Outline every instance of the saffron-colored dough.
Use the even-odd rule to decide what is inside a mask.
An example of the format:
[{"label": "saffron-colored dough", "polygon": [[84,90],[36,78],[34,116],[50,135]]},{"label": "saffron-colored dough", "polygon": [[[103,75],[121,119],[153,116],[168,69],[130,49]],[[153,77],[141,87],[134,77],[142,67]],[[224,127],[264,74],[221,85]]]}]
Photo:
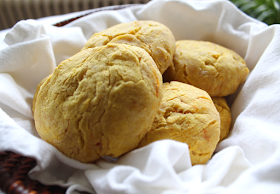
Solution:
[{"label": "saffron-colored dough", "polygon": [[179,81],[190,84],[204,90],[208,92],[211,97],[223,97],[234,93],[242,82],[245,81],[247,74],[248,76],[249,71],[246,64],[242,58],[235,52],[231,50],[216,44],[209,42],[205,41],[187,40],[176,41],[176,51],[174,55],[174,72],[168,74],[173,76],[168,79]]},{"label": "saffron-colored dough", "polygon": [[216,108],[219,113],[220,117],[221,125],[220,129],[221,129],[220,137],[220,141],[224,140],[228,135],[231,125],[231,112],[229,107],[225,98],[221,97],[213,97],[212,99]]},{"label": "saffron-colored dough", "polygon": [[34,115],[35,125],[38,132],[42,139],[53,145],[66,155],[82,162],[92,162],[97,160],[103,156],[117,157],[135,148],[151,126],[162,97],[161,87],[162,83],[162,77],[155,63],[149,54],[142,49],[134,46],[119,44],[108,44],[105,46],[86,49],[80,52],[68,59],[62,62],[55,70],[42,84],[38,89],[34,107]]},{"label": "saffron-colored dough", "polygon": [[109,43],[113,43],[126,44],[136,46],[142,48],[150,54],[156,63],[159,69],[162,74],[169,67],[173,67],[173,57],[175,50],[175,39],[172,33],[169,28],[162,24],[158,22],[152,21],[140,21],[131,22],[118,24],[111,27],[103,31],[93,34],[89,39],[85,45],[83,49],[92,48],[105,45]]},{"label": "saffron-colored dough", "polygon": [[138,148],[158,140],[166,139],[170,139],[182,142],[187,143],[189,147],[191,161],[193,165],[206,163],[211,157],[219,140],[220,134],[220,118],[218,113],[210,96],[204,91],[188,84],[173,81],[169,83],[167,82],[163,84],[163,98],[156,116],[153,122],[152,128],[150,130],[139,143]]}]

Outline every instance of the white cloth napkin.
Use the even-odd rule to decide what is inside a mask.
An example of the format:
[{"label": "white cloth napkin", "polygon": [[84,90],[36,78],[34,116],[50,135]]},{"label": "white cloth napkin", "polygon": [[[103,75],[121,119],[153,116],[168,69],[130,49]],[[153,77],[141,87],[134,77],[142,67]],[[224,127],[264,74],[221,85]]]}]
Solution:
[{"label": "white cloth napkin", "polygon": [[[153,0],[148,4],[117,11],[105,11],[89,15],[60,28],[32,20],[22,21],[15,25],[6,35],[5,41],[8,46],[0,50],[0,151],[10,150],[23,155],[36,158],[38,165],[30,172],[31,177],[40,181],[45,184],[56,184],[68,187],[67,194],[85,191],[92,193],[105,194],[215,194],[221,193],[232,194],[247,194],[280,193],[280,43],[280,25],[269,26],[249,17],[237,9],[231,2],[222,0],[216,1]],[[251,72],[248,76],[246,81],[233,96],[227,97],[231,106],[233,123],[229,137],[219,144],[212,159],[205,165],[191,166],[187,144],[168,140],[159,141],[124,155],[115,163],[110,163],[102,159],[93,164],[84,164],[66,157],[54,147],[40,139],[35,129],[31,109],[32,101],[36,86],[44,77],[51,73],[60,62],[78,52],[92,34],[118,23],[127,22],[135,20],[153,20],[158,21],[168,26],[174,34],[176,40],[185,39],[207,40],[220,44],[236,51],[244,58]]]}]

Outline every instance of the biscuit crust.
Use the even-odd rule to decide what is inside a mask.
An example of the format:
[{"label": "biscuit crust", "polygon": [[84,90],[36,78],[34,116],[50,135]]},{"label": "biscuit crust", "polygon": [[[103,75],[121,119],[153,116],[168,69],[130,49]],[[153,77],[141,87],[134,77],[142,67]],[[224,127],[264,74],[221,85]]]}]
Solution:
[{"label": "biscuit crust", "polygon": [[163,84],[163,98],[156,116],[153,122],[152,127],[139,144],[138,147],[142,147],[157,140],[166,139],[170,139],[186,143],[188,144],[190,152],[191,161],[193,165],[206,163],[211,157],[219,140],[220,132],[220,119],[219,114],[215,107],[211,98],[206,92],[191,85],[175,81],[169,83],[167,82]]},{"label": "biscuit crust", "polygon": [[42,84],[38,92],[34,108],[34,116],[36,128],[42,139],[53,145],[66,155],[82,162],[92,162],[97,160],[103,156],[107,156],[117,157],[135,148],[151,126],[162,97],[161,87],[162,83],[162,77],[150,55],[140,48],[132,46],[119,44],[108,44],[105,46],[86,49],[80,52],[68,59],[62,62],[55,70]]},{"label": "biscuit crust", "polygon": [[187,40],[181,40],[176,42],[176,51],[174,55],[174,70],[172,79],[193,85],[208,92],[211,97],[223,97],[234,93],[242,82],[245,81],[247,74],[248,76],[249,70],[245,62],[237,53],[231,50],[216,44],[209,42],[205,41]]},{"label": "biscuit crust", "polygon": [[113,43],[126,44],[136,46],[142,48],[150,54],[156,63],[159,69],[162,74],[169,67],[173,67],[173,57],[175,50],[175,39],[172,33],[169,28],[162,24],[158,22],[152,21],[140,21],[131,22],[118,24],[111,27],[103,31],[93,34],[90,38],[85,45],[83,49],[92,48],[105,45],[109,43]]},{"label": "biscuit crust", "polygon": [[220,129],[221,129],[220,137],[220,141],[224,140],[227,137],[230,130],[231,124],[231,111],[229,107],[225,98],[221,97],[213,97],[212,99],[216,108],[219,113],[220,117],[221,125]]},{"label": "biscuit crust", "polygon": [[51,75],[50,75],[46,77],[42,80],[40,82],[37,86],[36,89],[33,99],[32,106],[32,111],[34,115],[36,100],[37,100],[37,96],[41,88],[41,87],[43,84]]}]

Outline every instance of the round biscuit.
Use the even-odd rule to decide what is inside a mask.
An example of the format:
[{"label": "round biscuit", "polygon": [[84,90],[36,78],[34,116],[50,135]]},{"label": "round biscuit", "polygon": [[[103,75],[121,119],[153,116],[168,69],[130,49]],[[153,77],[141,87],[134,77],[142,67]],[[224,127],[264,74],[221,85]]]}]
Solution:
[{"label": "round biscuit", "polygon": [[176,41],[176,51],[174,55],[174,72],[168,74],[172,74],[170,79],[190,84],[204,90],[208,92],[211,97],[223,97],[234,93],[242,82],[245,81],[247,74],[248,76],[249,70],[245,62],[237,53],[231,50],[216,44],[209,42],[205,41],[187,40],[183,40],[179,41]]},{"label": "round biscuit", "polygon": [[169,28],[162,24],[158,22],[154,21],[147,21],[141,20],[125,23],[121,23],[113,26],[103,31],[93,34],[86,43],[83,49],[92,48],[105,45],[109,43],[113,43],[126,44],[136,46],[142,48],[150,54],[156,63],[158,68],[162,74],[169,67],[173,67],[173,57],[175,50],[175,39],[172,33]]},{"label": "round biscuit", "polygon": [[218,111],[216,109],[210,96],[204,91],[188,84],[172,81],[171,83],[167,82],[163,84],[163,98],[156,116],[153,122],[152,128],[149,131],[139,143],[138,148],[149,144],[155,141],[165,139],[170,139],[186,143],[188,143],[191,161],[193,165],[206,163],[211,157],[219,140],[220,132],[220,119]]},{"label": "round biscuit", "polygon": [[42,84],[35,100],[34,111],[35,126],[42,139],[53,145],[66,155],[82,162],[92,162],[97,160],[103,156],[117,157],[135,148],[146,133],[150,128],[160,103],[162,95],[161,89],[162,81],[162,77],[153,60],[147,52],[140,48],[133,46],[121,44],[107,44],[106,46],[91,48],[83,50],[70,58],[62,62],[55,70]]}]

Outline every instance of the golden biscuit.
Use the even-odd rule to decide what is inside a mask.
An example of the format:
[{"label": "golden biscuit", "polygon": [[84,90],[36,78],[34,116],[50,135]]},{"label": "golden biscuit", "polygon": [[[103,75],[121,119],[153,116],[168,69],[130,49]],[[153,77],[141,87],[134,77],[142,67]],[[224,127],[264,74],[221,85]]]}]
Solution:
[{"label": "golden biscuit", "polygon": [[105,45],[110,42],[111,43],[127,44],[135,46],[142,48],[148,52],[152,57],[156,63],[161,73],[163,73],[168,67],[173,66],[173,57],[175,50],[175,39],[172,33],[169,28],[162,24],[154,21],[133,21],[135,22],[124,23],[118,24],[98,33],[93,34],[85,45],[83,49],[92,48]]},{"label": "golden biscuit", "polygon": [[162,94],[161,89],[162,81],[162,77],[155,63],[149,54],[140,48],[128,45],[120,44],[107,44],[106,46],[87,49],[80,52],[68,59],[64,61],[57,67],[53,73],[41,86],[36,99],[34,113],[35,126],[42,139],[53,145],[66,155],[82,162],[92,162],[103,156],[107,156],[117,157],[135,148],[146,133],[150,128],[160,103]]},{"label": "golden biscuit", "polygon": [[174,70],[173,75],[171,79],[174,80],[179,81],[190,84],[204,90],[208,92],[211,97],[221,97],[226,96],[235,92],[240,84],[245,80],[247,75],[248,75],[249,71],[243,59],[235,52],[219,45],[209,42],[204,41],[186,40],[176,41],[176,51],[174,55]]},{"label": "golden biscuit", "polygon": [[203,164],[210,159],[214,151],[219,140],[220,132],[220,120],[218,111],[216,109],[210,96],[204,91],[188,84],[173,81],[169,83],[167,82],[163,84],[163,98],[156,116],[153,122],[152,128],[150,130],[144,137],[139,144],[137,148],[142,147],[152,142],[163,139],[170,139],[187,143],[189,147],[191,161],[193,165],[198,164]]},{"label": "golden biscuit", "polygon": [[229,108],[225,98],[219,97],[213,97],[212,99],[217,110],[219,112],[221,125],[220,130],[221,130],[220,137],[220,141],[221,141],[226,138],[229,132],[231,125],[231,113],[230,108]]}]

